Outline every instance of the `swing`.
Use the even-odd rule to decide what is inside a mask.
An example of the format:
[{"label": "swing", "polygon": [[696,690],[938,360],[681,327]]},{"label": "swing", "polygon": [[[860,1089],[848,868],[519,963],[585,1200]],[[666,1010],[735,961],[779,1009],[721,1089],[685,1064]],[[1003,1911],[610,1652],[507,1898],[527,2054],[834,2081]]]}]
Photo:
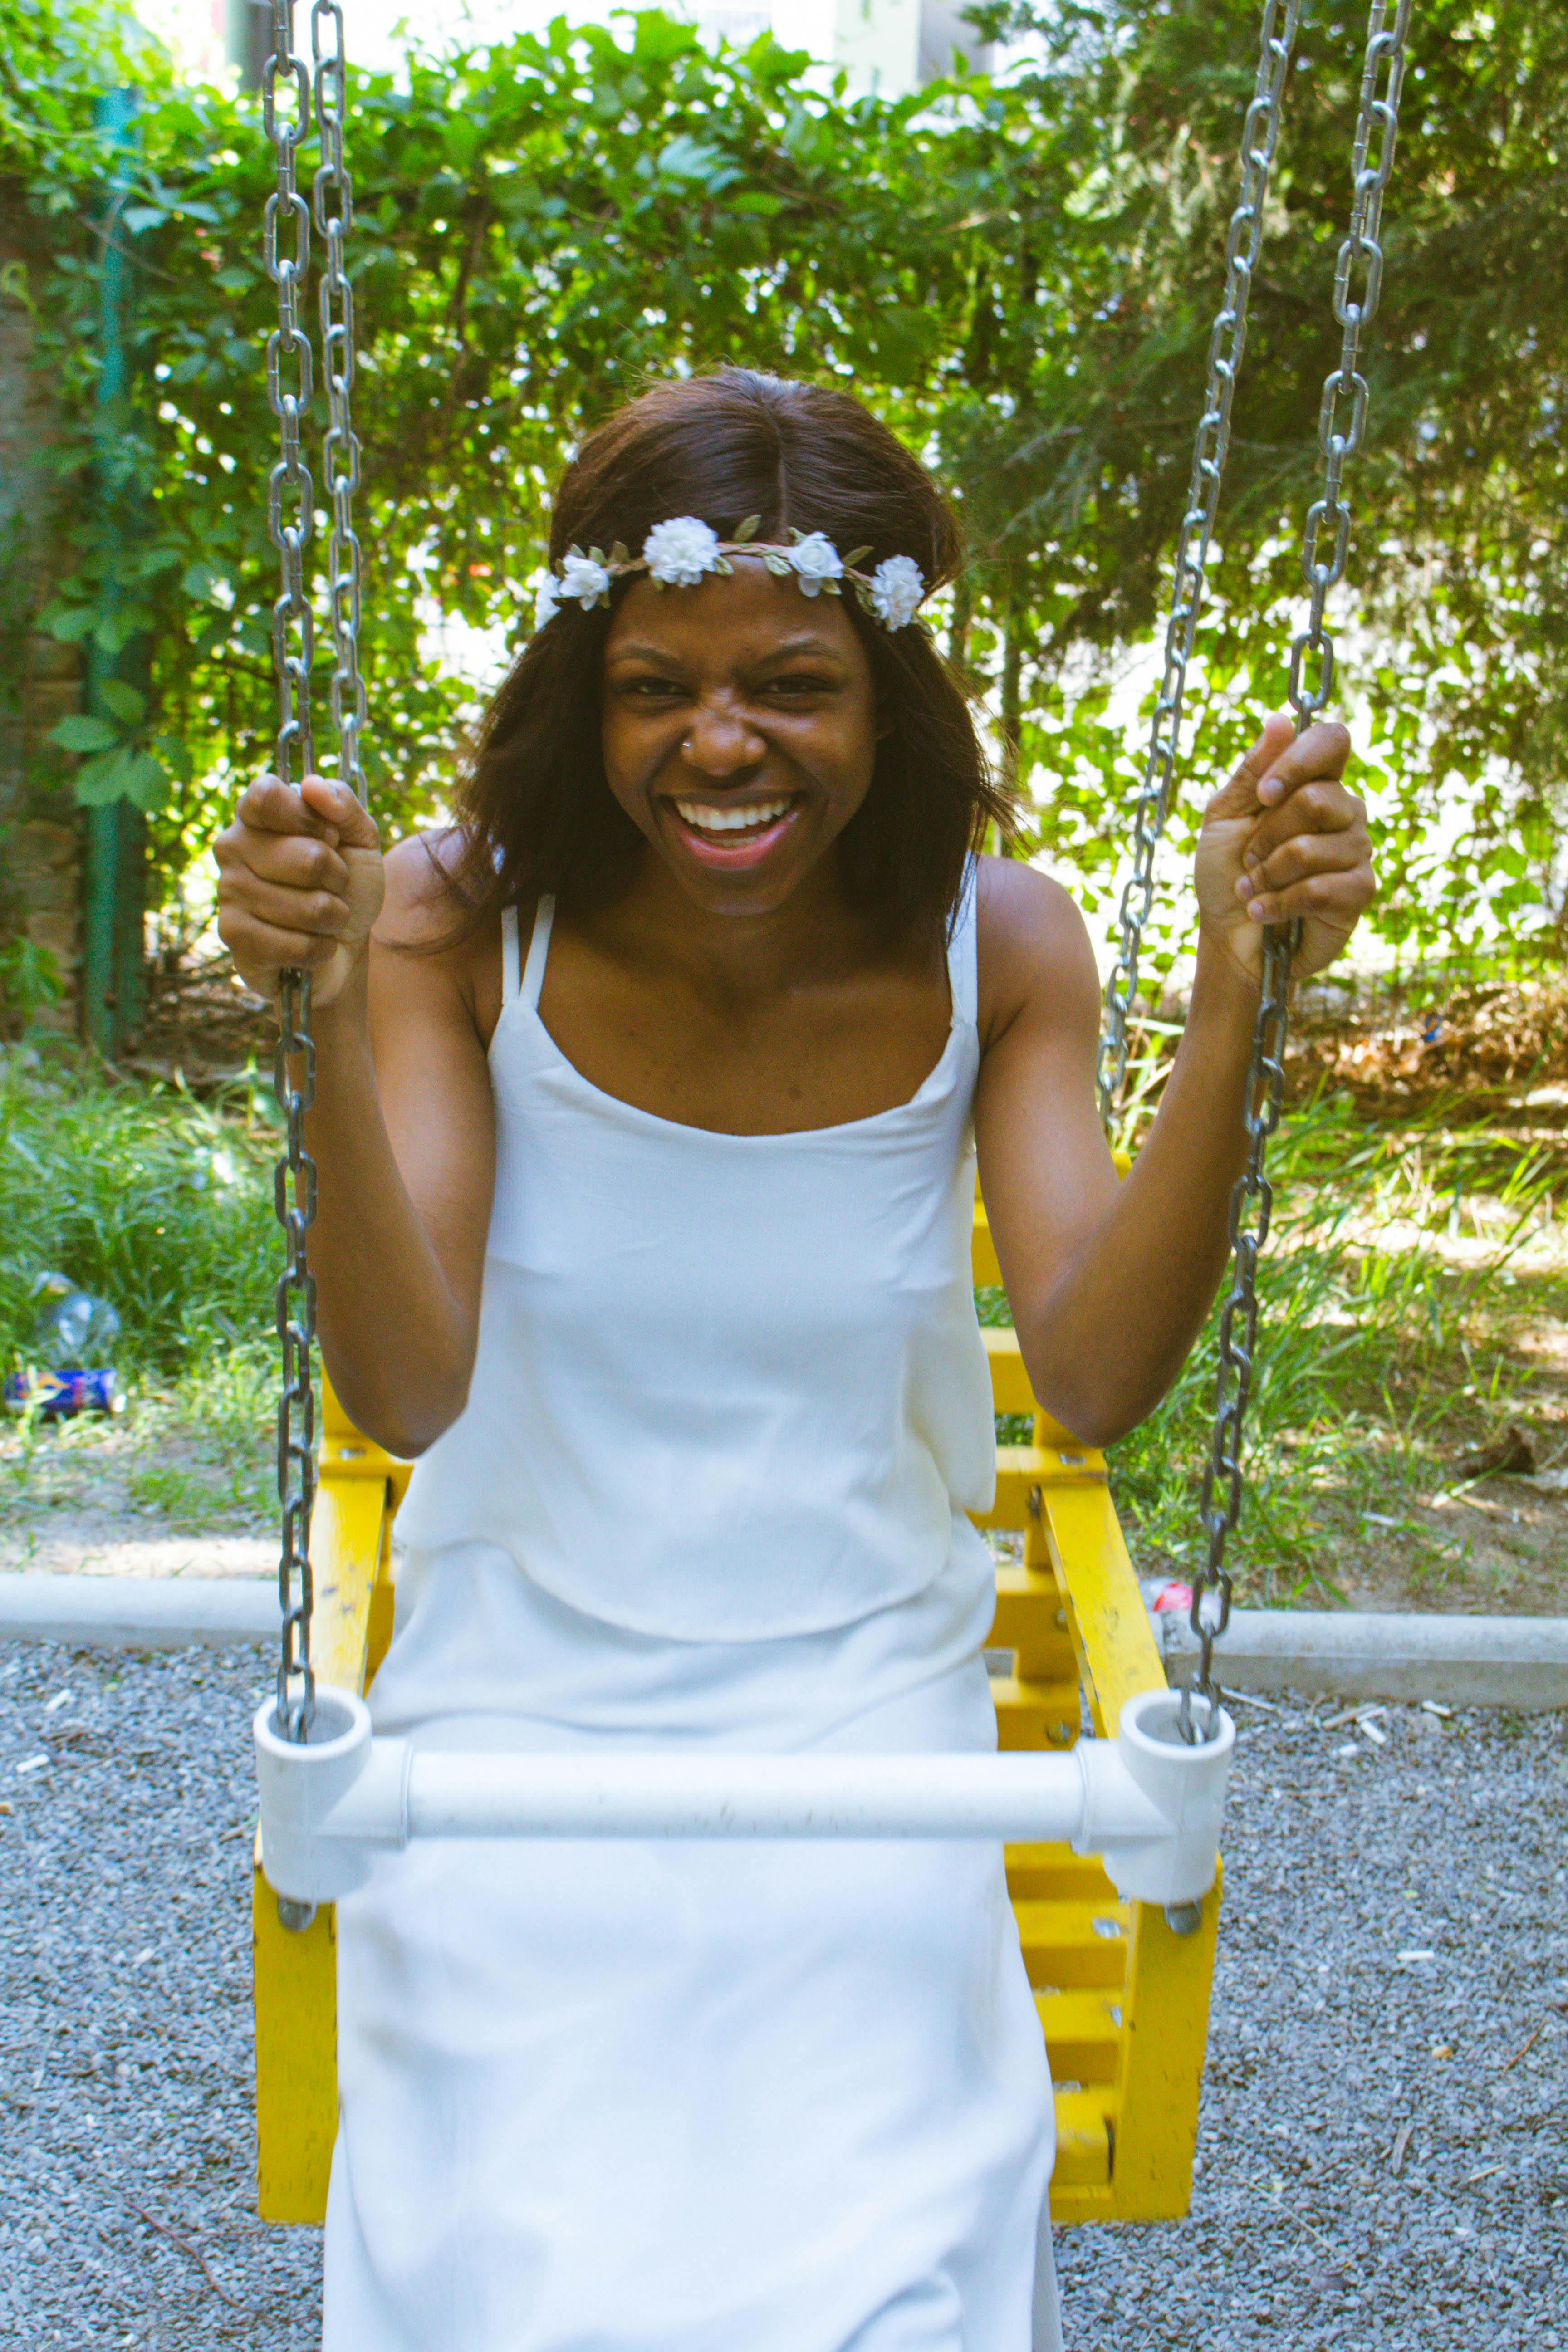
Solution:
[{"label": "swing", "polygon": [[[999,1564],[992,1643],[1008,1661],[992,1681],[1002,1757],[1039,1758],[1038,1785],[1063,1794],[1076,1757],[1086,1789],[1142,1720],[1154,1724],[1161,1771],[1206,1770],[1213,1798],[1186,1880],[1126,1864],[1129,1805],[1104,1810],[1104,1859],[1074,1827],[1077,1844],[1035,1837],[1006,1844],[1007,1882],[1049,2056],[1058,2118],[1050,2211],[1055,2221],[1177,2219],[1188,2209],[1220,1895],[1215,1840],[1231,1729],[1220,1712],[1211,1664],[1231,1605],[1224,1549],[1241,1506],[1241,1442],[1257,1318],[1254,1275],[1271,1202],[1264,1152],[1280,1114],[1291,934],[1268,931],[1246,1116],[1249,1151],[1232,1202],[1233,1279],[1221,1318],[1217,1407],[1202,1499],[1208,1555],[1194,1579],[1192,1615],[1206,1719],[1165,1693],[1165,1677],[1110,1495],[1106,1461],[1037,1408],[1013,1330],[984,1330],[996,1413],[1033,1415],[1030,1444],[998,1446],[995,1501],[976,1523],[1022,1538],[1020,1559]],[[318,1464],[310,1362],[314,1292],[305,1256],[316,1173],[301,1140],[311,1089],[308,978],[284,976],[276,1080],[289,1130],[276,1190],[288,1252],[276,1302],[284,1367],[279,1425],[283,1632],[277,1698],[258,1721],[265,1799],[253,1882],[259,2212],[274,2222],[321,2221],[337,2122],[334,1906],[310,1898],[331,1881],[280,1865],[292,1825],[277,1811],[277,1788],[305,1789],[286,1769],[334,1752],[306,1742],[318,1692],[340,1722],[372,1682],[393,1634],[392,1528],[410,1470],[354,1430],[325,1381]],[[359,550],[351,510],[359,457],[351,419],[353,308],[343,257],[353,204],[343,157],[346,77],[340,0],[311,0],[312,68],[293,52],[291,0],[272,0],[273,49],[263,78],[264,120],[278,163],[265,223],[267,267],[279,295],[267,375],[282,445],[269,495],[269,527],[283,574],[272,633],[280,698],[275,768],[284,782],[310,766],[311,618],[301,561],[312,505],[298,428],[310,393],[310,343],[297,317],[312,218],[327,249],[320,308],[330,415],[324,464],[332,510],[328,592],[336,658],[331,697],[342,777],[363,797],[358,743],[366,705],[357,663]],[[1153,901],[1152,864],[1172,795],[1185,680],[1205,575],[1299,0],[1265,0],[1258,71],[1242,136],[1242,191],[1227,236],[1226,297],[1215,324],[1135,835],[1096,1078],[1108,1127],[1124,1076],[1142,928]],[[1309,621],[1292,645],[1289,694],[1300,731],[1328,704],[1335,667],[1324,599],[1345,573],[1350,520],[1342,478],[1364,434],[1368,392],[1356,361],[1381,289],[1380,206],[1391,171],[1410,0],[1372,1],[1353,158],[1353,201],[1333,290],[1342,355],[1325,383],[1320,422],[1325,487],[1305,520]],[[972,1254],[976,1286],[1002,1280],[983,1202],[976,1198]],[[294,163],[313,113],[321,155],[309,207],[295,185]],[[405,1760],[400,1829],[408,1832],[410,1769]],[[297,93],[290,114],[278,105],[279,81]],[[803,1802],[763,1788],[758,1804]],[[292,226],[294,254],[279,252],[279,231]],[[1099,1738],[1079,1743],[1085,1709]]]}]

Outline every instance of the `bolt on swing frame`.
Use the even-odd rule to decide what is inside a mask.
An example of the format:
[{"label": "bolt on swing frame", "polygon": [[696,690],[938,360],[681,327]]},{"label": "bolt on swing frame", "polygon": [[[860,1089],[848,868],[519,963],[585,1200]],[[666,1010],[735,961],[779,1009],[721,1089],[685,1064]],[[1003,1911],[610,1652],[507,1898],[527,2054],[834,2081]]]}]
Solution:
[{"label": "bolt on swing frame", "polygon": [[[1102,1456],[1088,1454],[1038,1412],[1028,1471],[1001,1470],[998,1488],[1008,1489],[1021,1475],[1053,1484],[1028,1486],[1026,1563],[1050,1525],[1050,1559],[1058,1580],[1057,1625],[1068,1623],[1098,1722],[1110,1731],[1121,1695],[1133,1694],[1122,1717],[1122,1739],[1080,1742],[1069,1754],[937,1759],[663,1758],[652,1777],[646,1756],[610,1765],[596,1759],[415,1758],[401,1743],[372,1741],[367,1716],[356,1694],[315,1684],[310,1669],[311,1575],[309,1543],[315,1467],[309,1351],[313,1330],[313,1298],[303,1240],[314,1204],[314,1174],[300,1131],[310,1092],[308,986],[300,980],[286,1018],[279,1066],[289,1144],[279,1171],[279,1210],[288,1240],[288,1263],[279,1293],[279,1320],[284,1352],[285,1392],[279,1416],[279,1481],[284,1528],[280,1577],[285,1620],[279,1696],[258,1714],[256,1733],[265,1811],[262,1841],[278,1917],[292,1930],[308,1927],[318,1902],[363,1876],[370,1852],[414,1834],[983,1835],[1062,1839],[1062,1847],[1032,1843],[1008,1849],[1010,1885],[1015,1857],[1047,1856],[1069,1844],[1107,1849],[1118,1883],[1141,1898],[1131,1906],[1126,1998],[1136,2000],[1138,1920],[1164,1915],[1183,1932],[1196,1923],[1195,1895],[1215,1880],[1218,1828],[1233,1730],[1211,1699],[1205,1741],[1193,1742],[1182,1699],[1164,1691],[1152,1643],[1146,1668],[1135,1635],[1144,1632],[1142,1612],[1120,1633],[1120,1592],[1079,1625],[1081,1594],[1068,1584],[1066,1527],[1083,1517],[1071,1491],[1081,1486],[1093,1519],[1092,1489],[1105,1480]],[[268,345],[268,386],[281,426],[282,457],[274,473],[268,516],[282,563],[283,589],[275,612],[274,646],[279,681],[279,771],[287,777],[294,749],[309,765],[310,609],[303,597],[302,549],[310,530],[310,499],[299,453],[298,420],[309,392],[310,341],[299,333],[296,305],[308,260],[309,217],[293,184],[294,150],[306,134],[304,65],[292,52],[292,0],[273,0],[275,50],[264,89],[267,126],[278,156],[279,189],[268,210],[268,265],[279,290],[279,328]],[[1181,692],[1202,587],[1245,320],[1246,299],[1260,238],[1263,198],[1278,131],[1278,110],[1300,0],[1267,0],[1256,93],[1243,135],[1243,195],[1227,239],[1227,296],[1210,344],[1209,394],[1194,455],[1194,486],[1179,554],[1165,681],[1151,757],[1163,761],[1147,857],[1151,867],[1175,760]],[[363,793],[357,743],[365,707],[357,665],[358,555],[350,504],[358,476],[358,450],[348,412],[353,373],[353,309],[342,252],[352,205],[342,146],[346,97],[342,15],[336,0],[314,0],[312,10],[313,100],[323,160],[313,184],[314,215],[330,258],[320,294],[331,425],[327,438],[327,480],[332,499],[331,593],[336,661],[331,700],[340,744],[340,772]],[[1196,2074],[1185,2093],[1180,2067],[1155,2095],[1153,2078],[1141,2091],[1152,2053],[1148,2049],[1123,2085],[1141,2104],[1128,2113],[1116,2175],[1128,2174],[1126,2189],[1091,2187],[1092,2168],[1062,2210],[1053,2184],[1058,2218],[1088,2218],[1091,2212],[1155,2215],[1183,2211],[1192,2147],[1167,2148],[1164,2136],[1185,2128],[1176,2111],[1195,2099]],[[1336,303],[1349,336],[1365,325],[1374,304],[1382,252],[1373,260],[1378,207],[1391,162],[1398,70],[1409,0],[1404,0],[1393,37],[1383,34],[1383,7],[1374,5],[1356,154],[1357,214],[1342,256]],[[354,1439],[328,1395],[325,1457],[329,1496],[341,1517],[340,1482],[380,1496],[380,1566],[359,1624],[357,1657],[371,1672],[384,1645],[391,1615],[386,1547],[392,1512],[402,1486],[397,1465]],[[1314,591],[1312,617],[1292,663],[1293,699],[1304,648],[1323,647],[1322,594],[1342,573],[1349,532],[1338,490],[1343,458],[1357,446],[1365,415],[1365,386],[1361,384],[1325,499],[1313,512],[1335,530],[1336,563],[1308,572]],[[1108,1036],[1119,1046],[1111,1092],[1125,1064],[1125,1021],[1135,990],[1137,950],[1147,901],[1133,913],[1123,904],[1124,980],[1120,1001],[1112,986]],[[1047,1737],[1044,1726],[1028,1727],[1029,1691],[1046,1686],[1019,1682],[1017,1700],[997,1701],[1003,1748],[1016,1750]],[[1187,1983],[1186,2006],[1197,2003],[1199,2055],[1213,1945],[1212,1903],[1197,1974],[1186,1961],[1172,1979]],[[1349,278],[1358,257],[1366,258],[1370,283],[1354,322],[1343,320]],[[1114,1541],[1104,1558],[1114,1586],[1119,1577],[1137,1594],[1107,1498],[1102,1500]],[[1158,2152],[1141,2153],[1136,2186],[1128,2163],[1144,2110],[1153,2109]],[[996,1638],[1006,1639],[1025,1597],[1000,1577]],[[316,2193],[306,2184],[303,2201],[263,2203],[276,2219],[320,2218]],[[983,1209],[976,1207],[976,1280],[996,1278]],[[290,261],[277,256],[276,223],[283,214],[295,222],[296,251]],[[1015,1409],[1023,1400],[1003,1389],[1009,1374],[991,1349],[998,1409]],[[300,94],[293,115],[286,118],[277,103],[277,86],[286,77]],[[1389,98],[1375,100],[1375,75],[1393,43]],[[280,389],[281,364],[290,357],[300,371],[300,386],[291,396]],[[1366,157],[1374,124],[1383,132],[1378,163],[1363,193]],[[1311,707],[1322,707],[1331,677],[1331,642]],[[1161,1960],[1149,1959],[1170,1974],[1179,1947],[1166,1933]],[[1325,390],[1324,454],[1333,458],[1330,394]],[[280,1938],[304,1959],[313,1938],[296,1933]],[[261,1930],[258,1927],[258,2063],[261,2050]],[[295,520],[283,523],[281,497],[291,488],[297,496]],[[327,2146],[336,2097],[321,2085]],[[1149,833],[1147,793],[1140,804],[1140,855]],[[1330,385],[1353,373],[1354,345]],[[289,1054],[300,1056],[301,1084],[289,1080]],[[1062,1723],[1047,1736],[1070,1741],[1078,1727]],[[1200,532],[1197,556],[1188,562],[1193,528]],[[1237,1412],[1230,1424],[1238,1458],[1240,1424]],[[1310,518],[1309,568],[1315,562],[1315,536]],[[330,2000],[331,1912],[325,1957]],[[1000,1496],[994,1523],[1009,1525]],[[1096,1937],[1113,1923],[1095,1918]],[[1055,1533],[1062,1512],[1062,1556]],[[1179,660],[1173,685],[1173,639]],[[1031,1862],[1024,1884],[1041,1867]],[[1009,1732],[1008,1713],[1021,1717]]]}]

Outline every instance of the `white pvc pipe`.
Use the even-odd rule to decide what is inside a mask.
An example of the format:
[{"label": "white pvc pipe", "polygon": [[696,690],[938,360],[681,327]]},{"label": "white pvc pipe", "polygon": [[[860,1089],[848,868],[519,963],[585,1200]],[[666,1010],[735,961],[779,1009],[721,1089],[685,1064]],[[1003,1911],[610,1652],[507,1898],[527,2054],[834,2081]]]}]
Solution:
[{"label": "white pvc pipe", "polygon": [[[1080,1832],[1086,1810],[1085,1773],[1076,1753],[1005,1755],[530,1755],[424,1752],[413,1756],[407,1781],[406,1824],[409,1836],[553,1836],[966,1838],[1066,1841]],[[1118,1826],[1121,1834],[1157,1834],[1163,1826],[1155,1808],[1127,1782]]]},{"label": "white pvc pipe", "polygon": [[372,1738],[368,1710],[356,1696],[321,1689],[311,1741],[301,1747],[279,1738],[269,1701],[255,1720],[265,1872],[277,1891],[298,1902],[332,1899],[364,1882],[376,1850],[401,1847],[412,1838],[648,1837],[969,1838],[1068,1843],[1079,1852],[1102,1852],[1114,1879],[1146,1900],[1191,1902],[1211,1885],[1234,1728],[1224,1717],[1218,1739],[1194,1748],[1180,1738],[1174,1694],[1147,1691],[1127,1704],[1117,1740],[1084,1740],[1068,1753],[755,1755],[722,1751],[421,1751],[401,1738]]}]

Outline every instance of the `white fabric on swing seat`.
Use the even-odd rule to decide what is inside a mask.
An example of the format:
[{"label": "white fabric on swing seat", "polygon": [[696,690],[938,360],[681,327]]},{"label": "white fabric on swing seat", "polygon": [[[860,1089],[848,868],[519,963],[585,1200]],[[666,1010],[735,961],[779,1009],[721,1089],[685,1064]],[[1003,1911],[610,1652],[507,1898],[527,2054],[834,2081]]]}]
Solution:
[{"label": "white fabric on swing seat", "polygon": [[[1045,2200],[1055,2139],[1045,2053],[996,1844],[918,1842],[428,1842],[387,1858],[339,1912],[340,2125],[327,2220],[325,2352],[1061,2352]],[[993,1612],[991,1560],[953,1495],[991,1440],[990,1401],[969,1286],[975,981],[973,888],[952,943],[952,1033],[941,1065],[908,1106],[840,1129],[766,1139],[713,1137],[632,1112],[573,1074],[537,1019],[550,914],[542,908],[522,987],[509,935],[506,1002],[491,1050],[501,1140],[475,1403],[416,1470],[394,1643],[371,1695],[376,1725],[436,1748],[564,1749],[595,1744],[909,1752],[994,1748],[996,1727],[981,1651]],[[665,1463],[656,1505],[592,1493],[584,1428],[555,1397],[614,1370],[596,1449]],[[817,1495],[851,1496],[864,1543],[843,1561],[804,1553]],[[731,1522],[727,1585],[716,1538],[737,1490],[719,1461],[732,1436],[752,1499]],[[785,1273],[790,1349],[767,1354],[748,1322],[773,1304]],[[898,1340],[867,1349],[845,1322],[880,1307]],[[748,1251],[715,1245],[724,1203],[751,1227]],[[844,1297],[845,1224],[872,1261]],[[734,1194],[738,1144],[762,1143],[750,1193]],[[770,1364],[782,1387],[770,1410],[758,1385]],[[685,1286],[685,1328],[661,1304]]]}]

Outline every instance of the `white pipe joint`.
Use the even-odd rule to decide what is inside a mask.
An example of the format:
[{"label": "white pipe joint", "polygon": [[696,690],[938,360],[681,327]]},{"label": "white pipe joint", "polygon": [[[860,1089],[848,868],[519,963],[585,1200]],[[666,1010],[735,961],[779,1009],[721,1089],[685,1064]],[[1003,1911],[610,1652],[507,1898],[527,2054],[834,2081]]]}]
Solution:
[{"label": "white pipe joint", "polygon": [[[1084,1766],[1087,1801],[1081,1832],[1071,1841],[1079,1853],[1099,1853],[1118,1892],[1128,1899],[1172,1907],[1199,1903],[1215,1881],[1225,1801],[1236,1738],[1234,1719],[1221,1710],[1213,1738],[1189,1745],[1181,1727],[1182,1693],[1157,1687],[1136,1694],[1122,1706],[1115,1742],[1081,1740],[1074,1751]],[[1127,1834],[1121,1822],[1126,1810],[1124,1782],[1145,1799],[1156,1823],[1146,1834]]]},{"label": "white pipe joint", "polygon": [[1215,1741],[1193,1748],[1181,1738],[1176,1695],[1152,1690],[1127,1703],[1117,1741],[1082,1741],[1068,1753],[875,1755],[826,1753],[745,1756],[721,1751],[440,1752],[416,1750],[405,1738],[373,1738],[366,1706],[353,1695],[318,1685],[315,1723],[306,1745],[282,1738],[271,1700],[255,1717],[264,1873],[279,1895],[305,1904],[334,1899],[365,1882],[375,1850],[402,1847],[412,1837],[987,1837],[1019,1842],[1066,1842],[1081,1853],[1100,1852],[1122,1894],[1166,1905],[1197,1902],[1213,1883],[1234,1727],[1226,1717]]},{"label": "white pipe joint", "polygon": [[334,1900],[363,1884],[370,1874],[374,1847],[362,1837],[346,1832],[339,1810],[352,1793],[384,1778],[389,1748],[402,1751],[395,1763],[406,1769],[406,1742],[374,1741],[369,1710],[361,1697],[345,1690],[318,1684],[309,1740],[303,1744],[285,1738],[278,1728],[276,1697],[268,1699],[252,1719],[260,1809],[262,1866],[268,1881],[282,1897],[306,1904]]}]

